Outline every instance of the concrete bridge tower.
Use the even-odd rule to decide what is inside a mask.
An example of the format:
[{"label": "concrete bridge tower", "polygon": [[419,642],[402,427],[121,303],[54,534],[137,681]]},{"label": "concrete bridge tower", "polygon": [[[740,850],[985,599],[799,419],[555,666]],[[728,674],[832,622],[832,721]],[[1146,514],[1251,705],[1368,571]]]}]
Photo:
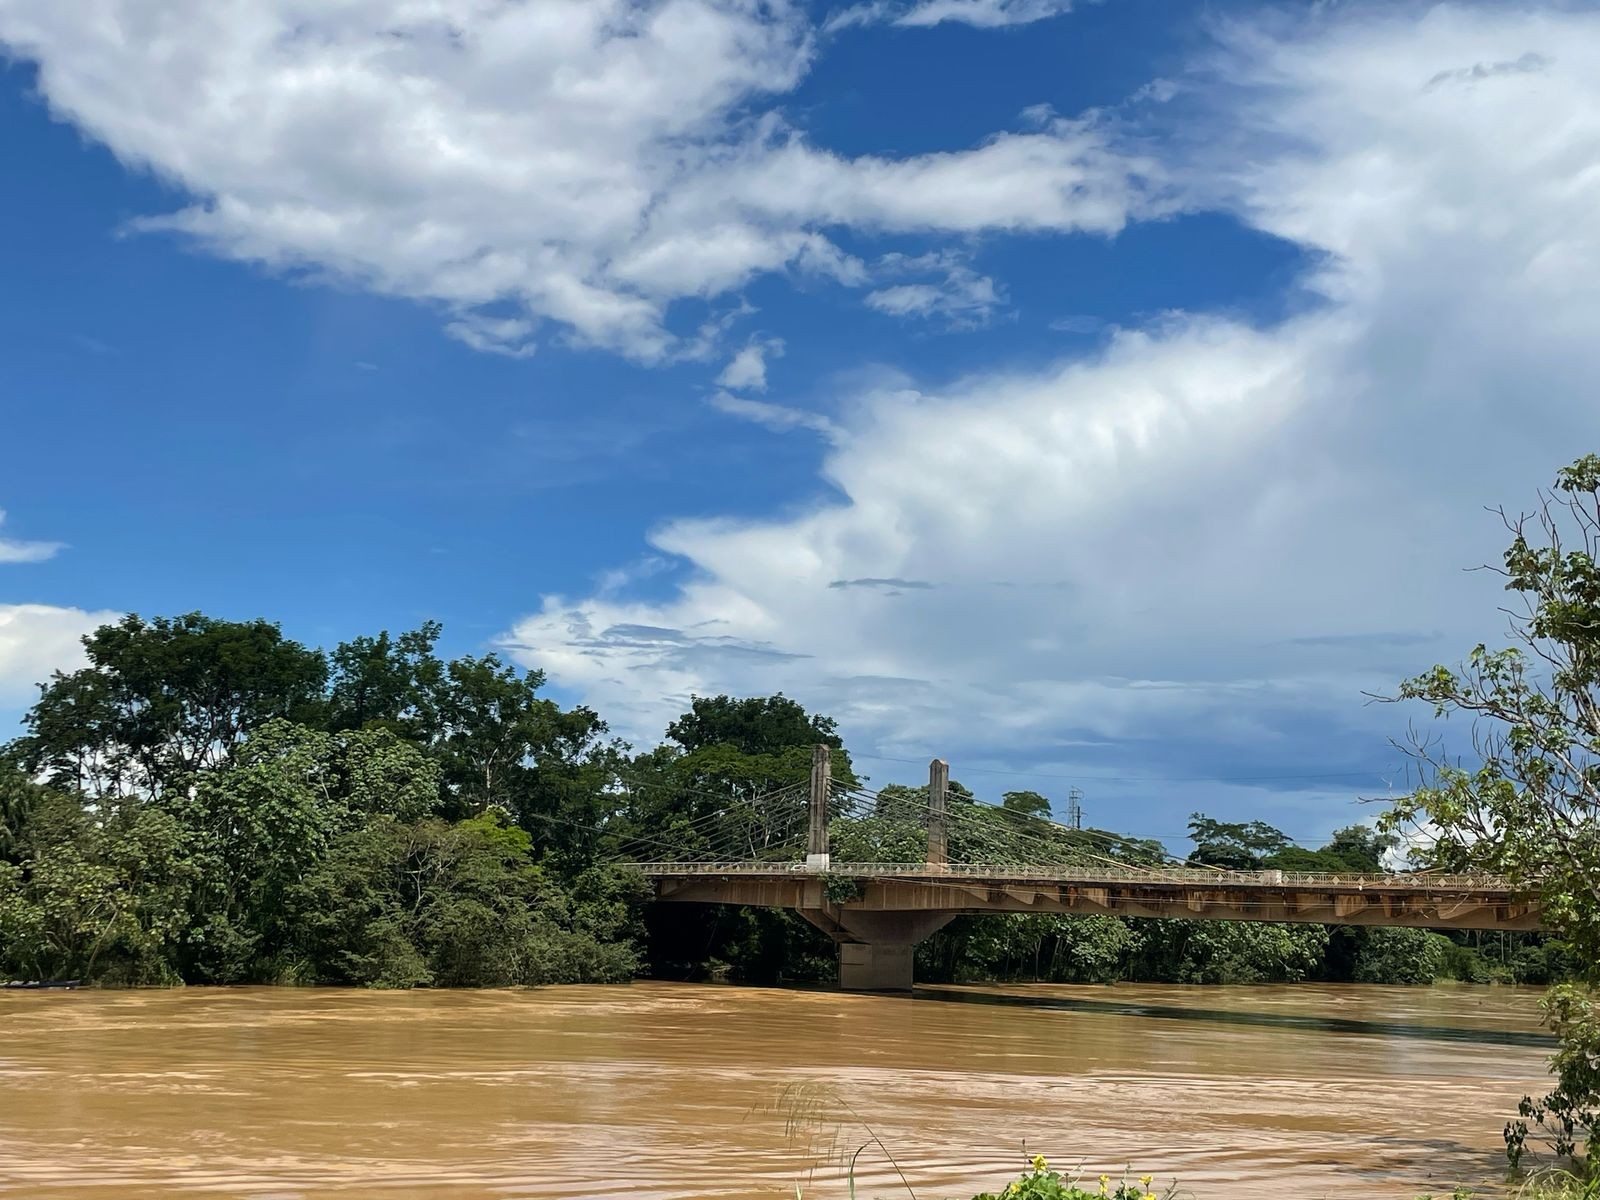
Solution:
[{"label": "concrete bridge tower", "polygon": [[[883,911],[852,909],[830,901],[820,883],[796,910],[802,917],[828,935],[838,945],[840,986],[847,990],[911,990],[913,983],[913,947],[951,921],[957,913],[946,911]],[[808,814],[807,866],[825,873],[829,864],[827,800],[831,767],[829,746],[814,746]],[[935,873],[948,864],[948,830],[945,815],[949,770],[947,762],[936,759],[930,763],[927,869]]]}]

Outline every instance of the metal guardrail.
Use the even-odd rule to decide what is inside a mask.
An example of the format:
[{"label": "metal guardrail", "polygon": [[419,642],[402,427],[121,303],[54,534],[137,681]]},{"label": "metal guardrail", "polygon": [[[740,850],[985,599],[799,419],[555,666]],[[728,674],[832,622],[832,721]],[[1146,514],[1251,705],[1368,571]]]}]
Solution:
[{"label": "metal guardrail", "polygon": [[1249,871],[1214,871],[1197,868],[1118,868],[1051,866],[1020,866],[1008,864],[834,863],[825,868],[812,867],[803,862],[769,862],[748,860],[711,862],[642,862],[631,864],[646,875],[761,875],[822,874],[839,877],[875,878],[880,877],[1000,879],[1074,883],[1163,883],[1210,886],[1291,887],[1328,887],[1416,891],[1464,892],[1512,892],[1512,884],[1502,877],[1485,874],[1404,874],[1354,875],[1267,870]]}]

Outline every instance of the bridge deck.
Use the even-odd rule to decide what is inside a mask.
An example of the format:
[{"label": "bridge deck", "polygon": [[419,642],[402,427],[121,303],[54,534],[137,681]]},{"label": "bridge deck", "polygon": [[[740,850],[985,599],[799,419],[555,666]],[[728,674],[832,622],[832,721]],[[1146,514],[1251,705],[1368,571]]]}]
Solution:
[{"label": "bridge deck", "polygon": [[1193,868],[1018,866],[1004,864],[832,863],[824,871],[801,863],[731,862],[638,864],[639,869],[655,882],[658,899],[793,908],[815,922],[825,919],[848,928],[852,917],[869,913],[1091,913],[1140,917],[1385,925],[1448,929],[1538,930],[1539,904],[1501,878],[1485,875],[1341,875],[1279,871],[1216,871]]},{"label": "bridge deck", "polygon": [[1416,873],[1361,875],[1270,870],[1240,871],[1187,868],[1096,867],[1068,865],[881,863],[834,862],[819,870],[805,863],[740,860],[708,862],[647,862],[632,864],[651,878],[690,876],[824,876],[869,879],[885,878],[943,880],[954,878],[1003,882],[1122,883],[1162,883],[1216,887],[1327,888],[1363,891],[1375,889],[1490,894],[1511,898],[1517,893],[1506,879],[1488,874],[1446,874]]}]

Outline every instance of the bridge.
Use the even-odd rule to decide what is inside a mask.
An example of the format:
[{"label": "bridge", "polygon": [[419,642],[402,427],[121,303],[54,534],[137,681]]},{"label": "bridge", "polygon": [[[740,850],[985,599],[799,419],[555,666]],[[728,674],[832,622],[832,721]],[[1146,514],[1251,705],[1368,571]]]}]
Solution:
[{"label": "bridge", "polygon": [[[852,990],[904,990],[913,986],[913,947],[959,915],[982,913],[1094,914],[1136,917],[1422,927],[1436,929],[1538,930],[1539,904],[1496,876],[1420,874],[1349,875],[1130,865],[1109,856],[1117,850],[1101,835],[949,795],[948,764],[934,759],[927,790],[849,788],[832,779],[828,746],[815,747],[809,787],[784,789],[741,805],[737,814],[707,814],[725,839],[699,839],[696,856],[670,861],[635,861],[662,901],[790,908],[838,944],[840,987]],[[743,856],[706,857],[729,846],[730,828]],[[907,848],[920,851],[917,861],[905,861]]]}]

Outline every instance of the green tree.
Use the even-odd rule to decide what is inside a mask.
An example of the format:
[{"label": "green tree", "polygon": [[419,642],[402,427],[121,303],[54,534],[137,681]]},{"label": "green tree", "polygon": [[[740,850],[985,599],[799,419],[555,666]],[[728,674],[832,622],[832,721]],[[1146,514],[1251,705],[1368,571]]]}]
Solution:
[{"label": "green tree", "polygon": [[56,673],[24,720],[27,733],[9,752],[31,774],[45,773],[58,786],[81,790],[98,801],[153,794],[199,770],[226,765],[250,733],[272,718],[320,722],[327,665],[322,654],[283,637],[278,626],[267,621],[229,622],[194,613],[178,617],[147,620],[132,614],[83,638],[90,665],[72,673]]},{"label": "green tree", "polygon": [[1399,844],[1399,839],[1392,833],[1382,831],[1373,826],[1356,824],[1336,830],[1324,848],[1325,852],[1335,856],[1345,864],[1346,869],[1366,874],[1379,874],[1384,872],[1384,857]]},{"label": "green tree", "polygon": [[1253,870],[1261,867],[1265,858],[1287,851],[1293,844],[1283,832],[1259,820],[1240,823],[1221,822],[1195,812],[1189,822],[1190,837],[1196,848],[1189,858],[1191,863],[1237,870]]},{"label": "green tree", "polygon": [[310,981],[390,987],[441,986],[498,986],[560,982],[610,982],[628,978],[638,964],[633,939],[642,897],[636,876],[590,874],[573,893],[562,889],[531,861],[531,837],[494,810],[453,824],[434,817],[407,823],[386,815],[345,832],[288,896],[288,907],[296,916],[296,966]]},{"label": "green tree", "polygon": [[1329,927],[1318,924],[1291,924],[1197,920],[1139,920],[1133,923],[1140,934],[1140,955],[1131,972],[1140,979],[1198,984],[1296,982],[1316,976],[1324,960],[1329,942]]},{"label": "green tree", "polygon": [[392,637],[386,630],[374,637],[358,637],[339,644],[330,655],[329,727],[334,730],[358,729],[379,724],[403,737],[426,745],[439,735],[438,699],[445,683],[445,666],[433,651],[443,627],[430,620],[417,629]]},{"label": "green tree", "polygon": [[1025,816],[1049,821],[1053,813],[1050,801],[1040,793],[1028,790],[1005,792],[1001,799],[1002,807]]},{"label": "green tree", "polygon": [[725,695],[691,698],[691,709],[667,726],[667,737],[688,752],[715,745],[729,746],[744,756],[769,755],[821,743],[840,750],[843,745],[833,718],[810,714],[797,702],[779,693],[773,696],[738,699]]},{"label": "green tree", "polygon": [[48,794],[47,790],[32,780],[23,772],[0,761],[0,862],[15,862],[24,851],[26,834],[31,818]]},{"label": "green tree", "polygon": [[230,769],[197,774],[187,788],[170,790],[159,803],[188,833],[200,879],[190,898],[190,931],[182,964],[185,975],[220,982],[240,982],[274,978],[283,967],[292,924],[285,896],[307,869],[321,860],[337,837],[380,815],[411,820],[432,810],[438,802],[438,769],[419,750],[382,728],[333,734],[272,720],[243,745]]},{"label": "green tree", "polygon": [[[1382,825],[1386,831],[1421,827],[1433,837],[1430,860],[1449,869],[1494,871],[1541,898],[1544,923],[1570,945],[1587,984],[1600,983],[1600,562],[1600,456],[1588,455],[1562,470],[1532,515],[1503,516],[1513,536],[1499,570],[1519,606],[1510,612],[1512,645],[1495,651],[1480,644],[1460,667],[1438,666],[1401,686],[1399,698],[1429,703],[1438,717],[1461,715],[1473,721],[1474,763],[1450,761],[1433,741],[1415,747],[1426,776],[1424,786],[1395,806]],[[1540,1102],[1525,1101],[1524,1117],[1552,1124],[1562,1151],[1580,1150],[1582,1132],[1600,1121],[1600,1076],[1592,1052],[1600,1042],[1592,1001],[1576,992],[1557,992],[1547,1010],[1564,1046],[1555,1059],[1558,1087]],[[1508,1128],[1508,1142],[1515,1156],[1528,1129],[1526,1123]]]}]

